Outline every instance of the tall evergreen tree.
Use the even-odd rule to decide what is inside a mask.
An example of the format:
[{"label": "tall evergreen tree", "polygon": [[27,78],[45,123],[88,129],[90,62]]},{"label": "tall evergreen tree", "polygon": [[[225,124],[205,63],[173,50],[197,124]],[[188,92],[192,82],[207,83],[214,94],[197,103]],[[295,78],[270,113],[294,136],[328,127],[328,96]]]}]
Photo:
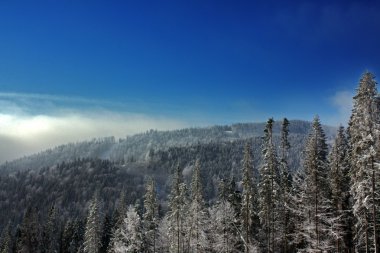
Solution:
[{"label": "tall evergreen tree", "polygon": [[140,216],[137,212],[135,207],[131,205],[127,210],[126,217],[113,234],[114,238],[112,239],[112,243],[109,248],[108,252],[113,253],[139,253],[144,251],[143,232],[142,224]]},{"label": "tall evergreen tree", "polygon": [[40,227],[39,225],[37,209],[33,207],[29,207],[25,213],[23,219],[20,229],[17,243],[16,248],[16,252],[21,253],[37,253],[41,252],[40,249]]},{"label": "tall evergreen tree", "polygon": [[177,166],[172,179],[172,183],[171,192],[169,196],[169,210],[166,216],[167,218],[168,229],[170,242],[169,244],[170,248],[170,252],[184,252],[185,246],[185,221],[187,214],[187,205],[188,205],[186,184],[184,184],[183,179],[182,172],[179,166]]},{"label": "tall evergreen tree", "polygon": [[253,243],[253,228],[257,230],[258,223],[255,224],[257,213],[257,205],[254,203],[257,202],[257,195],[256,186],[252,176],[253,170],[252,152],[250,143],[247,142],[244,149],[242,177],[242,185],[241,208],[240,215],[241,235],[243,240],[244,246],[244,251],[248,253]]},{"label": "tall evergreen tree", "polygon": [[315,117],[312,125],[312,129],[307,141],[305,150],[304,165],[305,179],[304,183],[302,205],[304,215],[304,222],[303,226],[306,243],[306,250],[311,251],[327,251],[332,250],[331,233],[331,200],[330,202],[331,192],[328,177],[328,172],[327,149],[326,138],[318,117]]},{"label": "tall evergreen tree", "polygon": [[204,201],[203,194],[203,186],[201,180],[200,162],[197,160],[194,167],[191,184],[191,200],[189,208],[188,223],[189,228],[188,237],[188,251],[198,253],[207,251],[208,247],[208,238],[207,234],[208,216]]},{"label": "tall evergreen tree", "polygon": [[292,178],[291,174],[289,170],[288,157],[290,146],[288,138],[289,134],[289,121],[285,117],[282,122],[281,137],[281,142],[280,149],[281,153],[280,160],[280,201],[279,199],[280,215],[279,219],[280,227],[280,239],[282,251],[284,253],[288,252],[289,243],[292,239],[291,236],[294,231],[293,229],[294,225],[291,222],[291,217],[294,213],[291,208],[293,203],[292,203]]},{"label": "tall evergreen tree", "polygon": [[111,215],[107,213],[104,218],[102,229],[102,235],[100,253],[106,253],[110,243],[112,235],[113,230],[112,221]]},{"label": "tall evergreen tree", "polygon": [[150,179],[146,186],[146,192],[144,198],[144,212],[143,216],[144,232],[144,240],[145,252],[151,252],[156,253],[156,240],[157,236],[158,218],[158,206],[156,194],[155,183],[153,179]]},{"label": "tall evergreen tree", "polygon": [[347,241],[347,237],[350,233],[349,222],[350,217],[349,196],[350,198],[349,189],[350,185],[349,170],[347,155],[348,151],[347,140],[346,140],[344,127],[340,126],[332,148],[329,155],[330,169],[330,176],[329,174],[331,189],[331,195],[333,210],[332,230],[335,241],[335,252],[345,252],[348,248],[350,244]]},{"label": "tall evergreen tree", "polygon": [[87,253],[98,253],[101,246],[101,227],[100,210],[98,198],[97,194],[95,194],[92,201],[91,202],[88,214],[87,219],[86,227],[84,237],[84,252]]},{"label": "tall evergreen tree", "polygon": [[264,251],[270,252],[274,252],[277,247],[275,243],[279,237],[278,233],[279,227],[279,196],[279,167],[275,148],[273,144],[273,138],[272,134],[274,121],[271,117],[267,122],[264,132],[265,133],[262,152],[263,154],[263,164],[260,170],[259,195],[259,200],[260,210],[259,214],[264,234],[263,242],[265,243],[264,247]]},{"label": "tall evergreen tree", "polygon": [[127,207],[125,199],[126,198],[125,193],[126,192],[122,191],[118,200],[118,202],[113,215],[112,229],[111,236],[107,252],[112,253],[114,253],[116,248],[117,248],[115,244],[118,242],[123,241],[123,237],[121,233],[121,229],[120,228],[122,227],[127,214]]},{"label": "tall evergreen tree", "polygon": [[11,253],[12,248],[12,244],[11,227],[9,222],[6,227],[3,230],[0,239],[0,253]]},{"label": "tall evergreen tree", "polygon": [[378,225],[379,209],[378,211],[380,193],[379,178],[379,139],[379,115],[378,105],[376,101],[377,91],[375,78],[372,73],[366,72],[361,78],[357,92],[354,98],[354,104],[349,125],[351,170],[351,192],[353,199],[353,212],[356,219],[355,229],[356,233],[355,238],[356,251],[374,252],[379,253],[379,244],[378,240],[379,234],[379,223]]},{"label": "tall evergreen tree", "polygon": [[211,234],[210,247],[214,252],[227,253],[237,252],[241,252],[236,246],[240,239],[235,228],[235,211],[232,205],[226,200],[220,200],[210,208],[210,229],[212,232]]},{"label": "tall evergreen tree", "polygon": [[44,253],[51,253],[58,252],[59,250],[59,241],[58,236],[59,232],[58,230],[59,226],[57,220],[57,211],[55,206],[53,205],[50,209],[48,214],[48,218],[46,223],[43,229],[42,236],[42,240],[41,251]]}]

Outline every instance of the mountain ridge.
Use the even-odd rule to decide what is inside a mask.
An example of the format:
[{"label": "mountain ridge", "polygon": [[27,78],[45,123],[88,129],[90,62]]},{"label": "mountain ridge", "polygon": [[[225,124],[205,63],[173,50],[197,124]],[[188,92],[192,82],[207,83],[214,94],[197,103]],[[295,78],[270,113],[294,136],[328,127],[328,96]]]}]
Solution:
[{"label": "mountain ridge", "polygon": [[[159,151],[165,151],[172,147],[187,147],[197,144],[206,144],[214,142],[228,142],[252,138],[261,137],[265,126],[265,122],[260,122],[256,123],[237,123],[229,125],[217,125],[206,127],[185,128],[183,129],[162,131],[150,130],[143,133],[128,136],[124,139],[117,140],[113,137],[95,138],[89,141],[85,141],[60,145],[29,156],[25,156],[8,162],[3,163],[0,167],[0,171],[6,171],[11,172],[28,169],[37,169],[45,167],[49,167],[62,162],[69,162],[81,158],[87,158],[108,160],[120,163],[147,160],[152,153]],[[310,129],[311,124],[309,121],[297,120],[290,120],[290,127],[289,131],[291,135],[307,135]],[[328,140],[334,138],[337,127],[324,125],[324,129]],[[275,136],[280,134],[281,125],[281,121],[276,121],[274,125],[273,132]]]}]

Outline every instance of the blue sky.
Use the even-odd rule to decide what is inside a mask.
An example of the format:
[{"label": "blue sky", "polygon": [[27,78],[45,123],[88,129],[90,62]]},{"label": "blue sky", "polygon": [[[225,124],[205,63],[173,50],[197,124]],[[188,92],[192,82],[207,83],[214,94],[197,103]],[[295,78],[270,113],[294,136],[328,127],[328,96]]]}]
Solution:
[{"label": "blue sky", "polygon": [[[160,129],[240,122],[263,121],[269,117],[311,120],[315,114],[319,114],[322,122],[333,125],[345,122],[350,109],[351,98],[361,74],[366,70],[380,74],[380,5],[373,1],[98,1],[6,1],[0,1],[0,94],[0,115],[13,116],[13,121],[0,121],[4,133],[19,120],[25,120],[25,127],[21,132],[28,133],[29,123],[39,117],[57,118],[63,121],[73,115],[80,118],[100,121],[107,126],[107,113],[117,116],[120,128],[117,132],[112,127],[90,133],[96,135],[122,135],[122,126],[136,121],[135,117],[147,119],[124,134],[129,134],[152,128]],[[79,137],[68,134],[56,140],[67,142]]]}]

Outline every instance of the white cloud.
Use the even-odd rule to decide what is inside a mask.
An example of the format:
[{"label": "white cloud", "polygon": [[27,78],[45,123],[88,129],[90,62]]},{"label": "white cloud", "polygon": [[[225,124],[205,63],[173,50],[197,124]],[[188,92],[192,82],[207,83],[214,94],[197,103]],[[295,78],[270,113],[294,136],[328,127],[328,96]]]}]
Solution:
[{"label": "white cloud", "polygon": [[[177,129],[189,126],[186,122],[168,117],[135,113],[115,111],[108,109],[106,105],[109,102],[103,101],[97,103],[93,100],[77,98],[72,99],[65,97],[50,96],[46,95],[30,94],[0,93],[0,162],[13,159],[25,155],[30,154],[65,143],[91,139],[97,137],[113,136],[120,137],[146,131],[150,129],[165,130]],[[81,103],[80,109],[69,107],[70,102]],[[65,105],[59,104],[64,101]]]},{"label": "white cloud", "polygon": [[336,108],[336,114],[329,120],[335,125],[341,124],[345,126],[348,122],[349,118],[350,117],[353,105],[353,98],[354,94],[350,91],[344,90],[342,91],[338,91],[331,97],[331,101],[332,105]]}]

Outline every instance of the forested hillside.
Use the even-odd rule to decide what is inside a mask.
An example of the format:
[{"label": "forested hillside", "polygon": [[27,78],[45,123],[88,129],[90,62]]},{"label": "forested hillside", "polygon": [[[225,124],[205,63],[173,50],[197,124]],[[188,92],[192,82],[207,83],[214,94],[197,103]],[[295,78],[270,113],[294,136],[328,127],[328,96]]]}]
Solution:
[{"label": "forested hillside", "polygon": [[276,123],[271,117],[265,124],[239,124],[231,126],[161,132],[152,131],[116,142],[111,138],[103,140],[63,146],[4,165],[0,175],[0,228],[3,232],[0,238],[0,252],[83,252],[87,253],[108,252],[276,252],[379,252],[380,160],[380,105],[374,76],[367,72],[361,78],[354,101],[354,108],[347,128],[339,127],[334,135],[331,128],[322,127],[321,121],[317,115],[311,123],[282,119]]},{"label": "forested hillside", "polygon": [[[145,133],[129,136],[124,139],[115,140],[115,137],[102,138],[84,142],[74,143],[59,146],[34,155],[15,160],[2,165],[0,170],[6,170],[11,171],[49,167],[62,162],[74,161],[79,158],[93,158],[106,159],[118,163],[138,161],[145,161],[152,152],[161,151],[166,151],[172,147],[186,147],[201,144],[231,142],[248,138],[261,137],[264,129],[265,123],[242,123],[229,126],[216,126],[205,128],[193,128],[171,131],[158,131],[152,130]],[[299,141],[307,135],[310,129],[310,123],[305,121],[299,121],[295,120],[291,122],[290,130],[291,136],[300,137]],[[324,128],[329,139],[332,139],[336,131],[334,127],[325,126]],[[274,135],[279,137],[280,129],[280,122],[274,124]]]}]

